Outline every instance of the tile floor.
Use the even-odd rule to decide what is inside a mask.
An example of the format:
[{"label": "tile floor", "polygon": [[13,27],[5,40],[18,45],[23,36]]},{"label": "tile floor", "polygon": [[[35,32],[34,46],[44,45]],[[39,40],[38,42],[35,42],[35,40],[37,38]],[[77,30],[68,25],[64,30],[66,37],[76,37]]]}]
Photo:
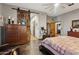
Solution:
[{"label": "tile floor", "polygon": [[39,39],[32,37],[34,36],[31,36],[31,40],[29,44],[25,45],[22,46],[20,52],[21,55],[43,55],[39,50],[39,45],[41,41],[42,40],[37,40]]}]

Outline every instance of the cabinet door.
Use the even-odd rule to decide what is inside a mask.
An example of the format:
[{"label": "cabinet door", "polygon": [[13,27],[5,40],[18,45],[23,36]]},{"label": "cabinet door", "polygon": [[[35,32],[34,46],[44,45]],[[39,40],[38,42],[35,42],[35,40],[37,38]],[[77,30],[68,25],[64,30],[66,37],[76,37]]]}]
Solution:
[{"label": "cabinet door", "polygon": [[5,32],[6,42],[9,43],[11,45],[16,45],[16,43],[18,40],[17,41],[18,36],[17,25],[7,25],[6,28],[6,34]]}]

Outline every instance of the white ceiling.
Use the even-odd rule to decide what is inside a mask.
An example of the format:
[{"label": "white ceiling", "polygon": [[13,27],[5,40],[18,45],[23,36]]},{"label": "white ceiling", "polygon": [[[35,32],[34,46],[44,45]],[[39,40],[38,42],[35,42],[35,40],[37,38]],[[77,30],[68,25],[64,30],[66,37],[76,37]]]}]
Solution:
[{"label": "white ceiling", "polygon": [[15,6],[29,9],[35,10],[46,13],[47,14],[50,16],[54,16],[52,17],[56,16],[69,12],[73,10],[75,10],[79,8],[79,4],[77,3],[75,3],[75,4],[71,6],[67,6],[67,4],[65,3],[61,3],[57,6],[53,6],[56,4],[54,3],[9,3],[11,4],[7,3],[10,5],[15,5]]}]

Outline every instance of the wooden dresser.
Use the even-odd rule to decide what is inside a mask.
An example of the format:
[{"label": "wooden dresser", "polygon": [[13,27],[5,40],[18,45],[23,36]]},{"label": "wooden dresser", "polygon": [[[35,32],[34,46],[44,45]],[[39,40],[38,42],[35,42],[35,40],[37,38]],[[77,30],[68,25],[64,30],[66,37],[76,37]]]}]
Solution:
[{"label": "wooden dresser", "polygon": [[10,44],[11,45],[15,45],[24,44],[28,43],[30,39],[28,39],[27,35],[26,26],[23,26],[15,24],[7,24],[9,25],[5,25],[5,38],[6,42]]},{"label": "wooden dresser", "polygon": [[77,37],[79,38],[79,32],[68,31],[68,36]]}]

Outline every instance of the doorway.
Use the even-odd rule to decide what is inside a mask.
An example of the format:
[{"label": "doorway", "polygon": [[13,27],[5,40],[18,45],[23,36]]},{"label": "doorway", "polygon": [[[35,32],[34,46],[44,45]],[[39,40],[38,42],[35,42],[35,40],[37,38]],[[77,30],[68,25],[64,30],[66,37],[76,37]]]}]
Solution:
[{"label": "doorway", "polygon": [[56,22],[57,30],[57,35],[61,35],[61,21],[57,21],[59,22]]},{"label": "doorway", "polygon": [[35,38],[35,21],[33,21],[33,35]]},{"label": "doorway", "polygon": [[35,37],[35,38],[39,38],[39,18],[38,14],[36,14],[32,13],[31,16],[31,25],[30,29],[31,31],[31,35]]}]

